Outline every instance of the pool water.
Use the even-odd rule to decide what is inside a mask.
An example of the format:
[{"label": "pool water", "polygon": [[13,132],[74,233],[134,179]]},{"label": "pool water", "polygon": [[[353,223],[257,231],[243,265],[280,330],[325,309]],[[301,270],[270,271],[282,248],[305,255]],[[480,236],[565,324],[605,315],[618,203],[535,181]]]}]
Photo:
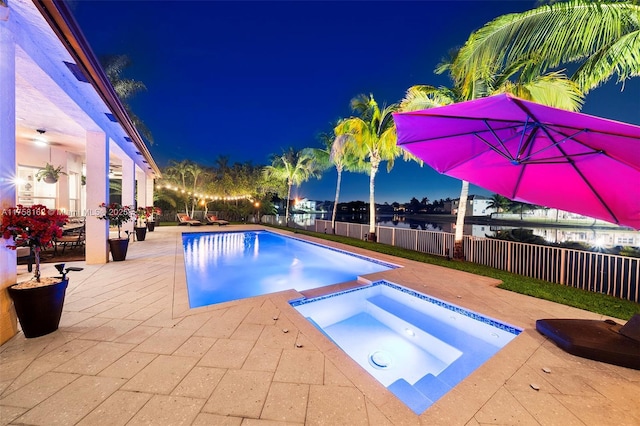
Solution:
[{"label": "pool water", "polygon": [[333,284],[355,280],[358,276],[391,269],[398,266],[348,252],[266,231],[240,232],[187,233],[182,235],[189,302],[192,308],[267,294],[290,289],[301,291]]},{"label": "pool water", "polygon": [[496,353],[523,330],[465,309],[386,281],[378,281],[369,286],[345,291],[311,299],[294,300],[289,303],[417,414],[421,413]]}]

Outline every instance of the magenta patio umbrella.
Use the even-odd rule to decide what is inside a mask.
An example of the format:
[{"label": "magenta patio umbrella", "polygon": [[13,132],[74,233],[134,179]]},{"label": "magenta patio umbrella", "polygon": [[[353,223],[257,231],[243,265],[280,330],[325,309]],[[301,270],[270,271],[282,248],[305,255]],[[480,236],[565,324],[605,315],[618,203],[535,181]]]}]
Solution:
[{"label": "magenta patio umbrella", "polygon": [[441,173],[464,180],[514,200],[556,208],[630,227],[640,230],[640,127],[584,114],[554,108],[523,100],[507,94],[501,94],[476,100],[425,110],[394,114],[399,145]]}]

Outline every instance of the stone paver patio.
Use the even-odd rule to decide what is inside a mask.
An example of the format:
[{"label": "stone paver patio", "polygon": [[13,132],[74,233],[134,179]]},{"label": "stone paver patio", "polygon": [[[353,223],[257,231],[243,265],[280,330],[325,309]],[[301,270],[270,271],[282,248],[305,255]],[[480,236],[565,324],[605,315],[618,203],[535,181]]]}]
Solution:
[{"label": "stone paver patio", "polygon": [[[197,309],[188,308],[183,257],[180,236],[182,232],[215,232],[257,228],[234,225],[226,227],[159,227],[142,242],[131,243],[126,261],[93,266],[76,261],[85,271],[72,273],[60,329],[47,336],[26,340],[21,333],[0,347],[0,425],[364,425],[482,425],[486,424],[575,425],[640,425],[640,372],[568,355],[535,330],[535,319],[561,317],[605,319],[599,315],[498,289],[496,280],[334,244],[321,242],[402,265],[399,269],[369,275],[366,280],[386,279],[523,328],[524,332],[421,415],[417,416],[287,304],[288,300],[301,296],[294,290]],[[53,274],[53,265],[44,265],[43,275]],[[23,278],[29,277],[24,266],[18,266]]]}]

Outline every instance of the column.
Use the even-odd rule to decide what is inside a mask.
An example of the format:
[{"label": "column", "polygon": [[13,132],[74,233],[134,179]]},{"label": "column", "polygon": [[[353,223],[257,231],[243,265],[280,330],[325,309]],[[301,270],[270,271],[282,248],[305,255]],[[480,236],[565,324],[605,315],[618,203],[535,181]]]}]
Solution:
[{"label": "column", "polygon": [[[122,167],[122,204],[125,205],[135,207],[135,165],[132,159],[126,156],[121,157]],[[135,221],[135,217],[134,215],[133,220],[123,225],[123,231],[128,230],[129,232],[133,232]]]},{"label": "column", "polygon": [[154,204],[154,180],[152,176],[150,175],[146,175],[146,194],[147,206],[153,206]]},{"label": "column", "polygon": [[109,141],[105,134],[100,132],[87,132],[86,149],[86,204],[87,208],[85,213],[86,241],[86,264],[102,264],[107,263],[109,256],[108,246],[109,230],[109,225],[108,221],[98,219],[99,204],[109,203]]},{"label": "column", "polygon": [[[4,213],[4,209],[15,205],[16,199],[15,175],[17,170],[16,163],[16,125],[15,104],[16,100],[15,61],[15,46],[9,18],[9,10],[6,4],[0,3],[0,150],[1,154],[0,159],[0,213]],[[16,282],[17,271],[16,260],[16,251],[6,248],[7,241],[0,237],[0,345],[17,334],[17,321],[13,305],[5,288]]]},{"label": "column", "polygon": [[138,169],[136,172],[136,198],[138,207],[145,207],[150,205],[147,200],[147,196],[146,191],[147,187],[146,182],[146,177],[145,173]]}]

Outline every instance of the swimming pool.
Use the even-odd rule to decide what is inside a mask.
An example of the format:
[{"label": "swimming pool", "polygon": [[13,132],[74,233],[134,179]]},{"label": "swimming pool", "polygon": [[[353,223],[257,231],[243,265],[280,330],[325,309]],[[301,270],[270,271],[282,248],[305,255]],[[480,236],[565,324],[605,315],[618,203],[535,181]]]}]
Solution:
[{"label": "swimming pool", "polygon": [[182,235],[189,302],[191,308],[246,298],[291,289],[301,291],[333,284],[355,280],[358,276],[391,269],[398,266],[340,250],[267,231],[187,233]]},{"label": "swimming pool", "polygon": [[368,286],[310,299],[301,299],[290,301],[291,305],[416,413],[420,414],[517,336],[523,330],[387,281],[379,281]]}]

